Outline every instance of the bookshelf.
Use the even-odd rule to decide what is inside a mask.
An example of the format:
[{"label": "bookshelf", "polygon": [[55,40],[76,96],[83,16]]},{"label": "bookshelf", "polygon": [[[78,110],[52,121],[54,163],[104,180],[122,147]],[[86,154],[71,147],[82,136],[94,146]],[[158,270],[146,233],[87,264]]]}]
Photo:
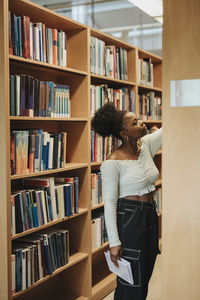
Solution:
[{"label": "bookshelf", "polygon": [[[91,208],[91,172],[99,169],[102,162],[91,162],[90,85],[100,85],[105,84],[112,88],[128,88],[135,92],[135,111],[139,114],[139,92],[155,91],[155,95],[161,96],[162,92],[161,79],[161,72],[162,60],[158,57],[124,42],[67,18],[26,0],[3,0],[0,4],[0,38],[4,41],[0,51],[0,58],[2,69],[0,76],[0,100],[1,104],[0,117],[0,139],[5,142],[0,145],[1,154],[0,159],[2,169],[0,173],[1,203],[0,239],[1,247],[0,265],[2,270],[1,275],[0,293],[3,300],[19,299],[20,300],[50,299],[72,300],[101,299],[115,288],[115,276],[109,272],[104,259],[104,251],[109,248],[107,242],[97,249],[92,250],[91,243],[91,224],[92,214],[103,209],[103,203]],[[20,189],[25,179],[39,177],[57,177],[55,176],[79,177],[79,212],[68,217],[61,218],[40,226],[15,234],[11,236],[11,205],[10,200],[12,191]],[[69,262],[65,265],[56,269],[53,273],[40,279],[27,288],[12,294],[12,264],[11,260],[12,244],[35,233],[49,232],[53,230],[69,230]],[[71,117],[67,118],[33,116],[10,116],[9,73],[18,75],[23,74],[34,77],[41,81],[52,81],[57,84],[70,85]],[[9,10],[20,16],[24,15],[29,16],[32,22],[42,22],[47,27],[61,30],[67,33],[67,67],[34,60],[9,54],[8,17]],[[40,129],[44,131],[56,133],[67,132],[66,159],[65,165],[60,168],[20,174],[11,175],[10,168],[10,133],[14,130],[26,130],[28,129]],[[114,45],[127,50],[128,80],[122,80],[101,75],[90,73],[90,37],[95,37],[104,41],[106,45]],[[139,83],[138,74],[138,58],[147,58],[150,57],[153,64],[155,84],[150,86]],[[161,120],[146,120],[147,127],[161,126]],[[161,151],[156,154],[156,163],[161,171]],[[161,177],[157,183],[161,187]]]}]

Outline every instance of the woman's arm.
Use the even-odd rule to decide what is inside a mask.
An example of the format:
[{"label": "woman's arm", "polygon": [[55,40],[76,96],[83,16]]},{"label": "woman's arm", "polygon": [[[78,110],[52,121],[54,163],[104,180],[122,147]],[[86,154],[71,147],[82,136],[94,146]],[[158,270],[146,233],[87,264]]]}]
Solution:
[{"label": "woman's arm", "polygon": [[152,157],[154,157],[157,151],[161,148],[162,142],[162,128],[160,128],[160,129],[154,132],[155,133],[148,134],[141,139],[148,147]]},{"label": "woman's arm", "polygon": [[115,161],[112,160],[108,160],[103,163],[101,167],[102,179],[102,191],[104,202],[104,210],[105,220],[108,236],[110,247],[121,245],[121,243],[119,239],[117,227],[117,213],[118,193],[119,171]]}]

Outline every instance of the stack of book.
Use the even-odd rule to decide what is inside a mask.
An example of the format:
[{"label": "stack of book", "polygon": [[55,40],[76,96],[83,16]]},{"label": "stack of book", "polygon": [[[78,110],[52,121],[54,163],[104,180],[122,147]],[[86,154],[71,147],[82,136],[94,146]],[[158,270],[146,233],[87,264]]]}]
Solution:
[{"label": "stack of book", "polygon": [[107,85],[94,86],[96,85],[91,85],[90,90],[90,109],[91,117],[93,117],[95,113],[95,111],[101,107],[106,103],[108,102],[112,102],[117,110],[125,110],[133,112],[135,112],[135,93],[133,90],[126,88],[116,89],[110,88],[109,89]]},{"label": "stack of book", "polygon": [[13,191],[11,198],[11,234],[14,235],[45,224],[67,217],[79,212],[79,177],[46,177],[48,178],[41,177],[37,178],[24,179],[23,182],[24,190]]},{"label": "stack of book", "polygon": [[162,116],[162,102],[161,97],[157,96],[155,96],[155,92],[151,92],[153,91],[150,92],[146,94],[139,95],[139,115],[141,120],[161,120]]},{"label": "stack of book", "polygon": [[34,117],[32,116],[47,117],[70,118],[70,95],[69,97],[70,90],[68,85],[57,84],[51,81],[49,82],[41,81],[37,79],[32,76],[22,74],[20,75],[10,75],[10,116],[27,116]]},{"label": "stack of book", "polygon": [[23,174],[51,169],[60,168],[64,167],[66,162],[66,144],[67,134],[66,132],[58,133],[50,133],[46,132],[41,129],[32,129],[28,130],[16,130],[11,132],[11,174]]},{"label": "stack of book", "polygon": [[103,211],[93,211],[92,214],[92,219],[91,223],[92,227],[92,250],[94,250],[98,248],[106,242],[108,241],[107,231],[106,228],[105,224],[104,215]]},{"label": "stack of book", "polygon": [[101,172],[97,172],[95,173],[91,173],[91,207],[94,207],[99,204],[103,203],[102,192],[102,185]]},{"label": "stack of book", "polygon": [[29,16],[21,15],[23,16],[18,16],[12,12],[9,11],[9,53],[15,55],[34,60],[39,61],[46,63],[53,64],[65,67],[67,66],[67,38],[66,33],[61,30],[54,29],[45,27],[46,25],[40,22],[36,23],[32,22]]},{"label": "stack of book", "polygon": [[51,274],[57,269],[67,264],[69,260],[69,230],[57,230],[52,232],[44,233],[39,233],[24,237],[18,240],[13,242],[11,260],[12,258],[12,293],[18,292],[27,288],[46,276]]},{"label": "stack of book", "polygon": [[144,59],[139,59],[138,68],[139,83],[145,85],[147,85],[153,87],[153,65],[151,61],[151,58],[142,58]]},{"label": "stack of book", "polygon": [[90,67],[91,65],[90,71],[95,74],[105,76],[122,80],[128,80],[127,69],[127,50],[124,49],[120,47],[112,45],[108,46],[105,45],[105,42],[95,37],[91,37],[90,50]]}]

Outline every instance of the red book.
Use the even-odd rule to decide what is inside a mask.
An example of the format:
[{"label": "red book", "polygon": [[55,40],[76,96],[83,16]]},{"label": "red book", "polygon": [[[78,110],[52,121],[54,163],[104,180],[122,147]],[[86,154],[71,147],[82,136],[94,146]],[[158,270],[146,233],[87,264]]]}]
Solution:
[{"label": "red book", "polygon": [[52,29],[53,46],[53,64],[56,64],[57,66],[58,62],[57,58],[58,56],[58,33],[57,29]]}]

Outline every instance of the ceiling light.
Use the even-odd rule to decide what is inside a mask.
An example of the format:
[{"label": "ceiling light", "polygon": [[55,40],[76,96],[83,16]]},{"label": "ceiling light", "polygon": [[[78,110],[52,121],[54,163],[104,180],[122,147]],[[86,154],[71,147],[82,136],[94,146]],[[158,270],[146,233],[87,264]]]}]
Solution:
[{"label": "ceiling light", "polygon": [[153,17],[161,23],[163,23],[163,17],[162,19],[163,13],[163,1],[161,0],[129,0],[129,2],[130,2],[142,10],[149,15]]}]

